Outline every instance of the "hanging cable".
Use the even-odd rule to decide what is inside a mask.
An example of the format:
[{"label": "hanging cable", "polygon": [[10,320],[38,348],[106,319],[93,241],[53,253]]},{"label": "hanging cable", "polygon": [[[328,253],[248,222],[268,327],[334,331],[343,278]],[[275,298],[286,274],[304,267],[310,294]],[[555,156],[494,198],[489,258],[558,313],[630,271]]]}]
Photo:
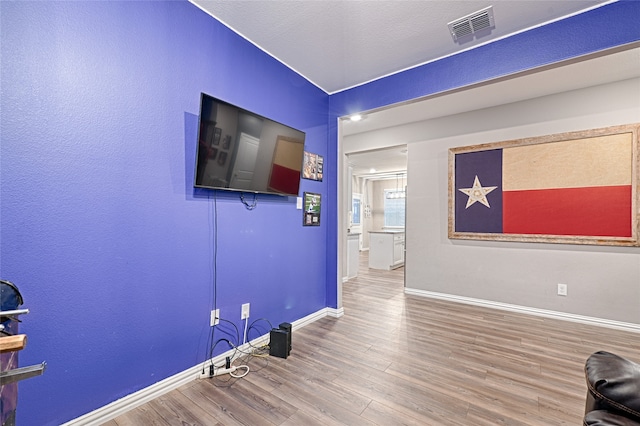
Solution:
[{"label": "hanging cable", "polygon": [[214,214],[213,229],[214,233],[213,238],[213,310],[217,309],[217,261],[218,241],[217,237],[218,233],[218,229],[217,218],[218,214],[217,207],[217,191],[214,191]]},{"label": "hanging cable", "polygon": [[[209,228],[209,235],[211,242],[211,251],[212,249],[210,266],[211,282],[211,293],[210,293],[212,309],[217,310],[217,213],[217,191],[213,191],[213,204],[211,201],[211,192],[207,192],[208,206]],[[212,346],[214,346],[215,327],[210,327],[207,343],[208,350],[210,355],[212,351]],[[210,357],[204,360],[203,369],[206,364]]]},{"label": "hanging cable", "polygon": [[252,204],[247,203],[244,197],[244,193],[240,193],[240,198],[242,202],[248,210],[254,210],[257,205],[257,195],[258,194],[254,193],[254,198]]},{"label": "hanging cable", "polygon": [[247,334],[248,322],[248,318],[246,318],[244,319],[245,325],[244,329],[243,344],[247,343]]}]

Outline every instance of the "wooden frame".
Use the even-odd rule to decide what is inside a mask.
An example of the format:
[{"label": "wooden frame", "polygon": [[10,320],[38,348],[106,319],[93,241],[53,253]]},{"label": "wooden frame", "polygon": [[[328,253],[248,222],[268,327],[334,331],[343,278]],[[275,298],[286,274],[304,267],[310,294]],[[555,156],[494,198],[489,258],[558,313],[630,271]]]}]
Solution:
[{"label": "wooden frame", "polygon": [[640,216],[639,206],[640,194],[638,186],[640,166],[638,156],[638,134],[640,123],[597,129],[454,148],[449,150],[449,173],[448,238],[455,239],[630,246],[640,246],[638,237]]}]

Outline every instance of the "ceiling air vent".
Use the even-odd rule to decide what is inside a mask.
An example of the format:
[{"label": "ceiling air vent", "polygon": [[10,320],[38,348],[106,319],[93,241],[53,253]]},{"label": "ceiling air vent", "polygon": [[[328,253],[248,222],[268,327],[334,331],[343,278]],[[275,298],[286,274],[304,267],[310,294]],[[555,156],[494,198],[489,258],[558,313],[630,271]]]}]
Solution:
[{"label": "ceiling air vent", "polygon": [[453,38],[456,42],[471,38],[474,35],[479,32],[483,32],[483,30],[489,30],[495,27],[492,5],[488,7],[447,24]]}]

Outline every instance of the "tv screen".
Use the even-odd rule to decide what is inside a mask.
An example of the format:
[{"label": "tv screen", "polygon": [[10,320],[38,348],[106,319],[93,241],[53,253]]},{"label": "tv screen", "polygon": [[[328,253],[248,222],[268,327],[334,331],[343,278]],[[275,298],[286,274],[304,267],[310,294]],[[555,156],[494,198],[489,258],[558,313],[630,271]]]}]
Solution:
[{"label": "tv screen", "polygon": [[304,152],[305,133],[210,96],[202,92],[200,110],[197,155],[194,186],[199,188],[222,189],[235,191],[298,196]]}]

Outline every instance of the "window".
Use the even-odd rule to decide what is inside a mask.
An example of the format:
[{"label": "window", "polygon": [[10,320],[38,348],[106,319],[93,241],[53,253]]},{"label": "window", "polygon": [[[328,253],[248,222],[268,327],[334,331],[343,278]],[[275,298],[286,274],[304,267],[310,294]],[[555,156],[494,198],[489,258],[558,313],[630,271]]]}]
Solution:
[{"label": "window", "polygon": [[405,227],[405,202],[406,198],[405,191],[401,190],[384,190],[384,227]]},{"label": "window", "polygon": [[361,195],[359,194],[353,194],[352,197],[352,214],[351,221],[352,225],[356,225],[356,226],[361,224]]}]

